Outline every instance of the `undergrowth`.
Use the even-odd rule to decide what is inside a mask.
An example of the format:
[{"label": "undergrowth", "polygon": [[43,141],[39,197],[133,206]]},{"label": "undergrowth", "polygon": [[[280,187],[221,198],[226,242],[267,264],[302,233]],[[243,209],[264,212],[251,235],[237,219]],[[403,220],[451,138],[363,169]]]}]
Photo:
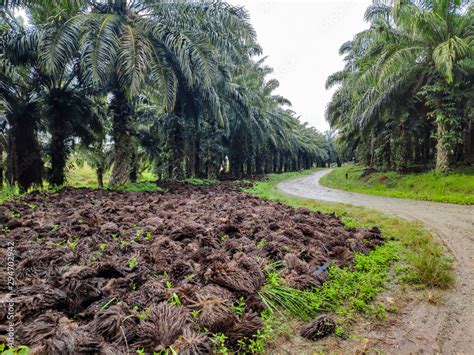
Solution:
[{"label": "undergrowth", "polygon": [[325,186],[343,190],[383,196],[442,202],[471,205],[474,204],[474,167],[469,167],[459,168],[452,171],[447,175],[442,175],[432,171],[423,173],[409,174],[401,174],[393,171],[381,172],[374,172],[364,177],[364,167],[357,165],[348,164],[340,168],[336,168],[328,174],[321,178],[320,183]]}]

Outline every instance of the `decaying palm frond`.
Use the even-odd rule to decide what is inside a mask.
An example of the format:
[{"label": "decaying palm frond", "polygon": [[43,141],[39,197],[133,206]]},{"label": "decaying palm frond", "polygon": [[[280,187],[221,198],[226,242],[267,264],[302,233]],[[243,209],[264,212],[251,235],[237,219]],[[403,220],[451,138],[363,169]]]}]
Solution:
[{"label": "decaying palm frond", "polygon": [[140,335],[139,341],[136,345],[143,348],[148,352],[158,351],[163,350],[172,345],[183,333],[185,329],[190,327],[191,321],[187,312],[173,305],[166,303],[160,303],[150,311],[145,320],[142,320],[137,330]]},{"label": "decaying palm frond", "polygon": [[300,335],[305,338],[312,340],[317,340],[332,334],[336,331],[336,324],[334,320],[326,315],[323,315],[318,317],[312,321],[306,324],[302,327],[300,331]]}]

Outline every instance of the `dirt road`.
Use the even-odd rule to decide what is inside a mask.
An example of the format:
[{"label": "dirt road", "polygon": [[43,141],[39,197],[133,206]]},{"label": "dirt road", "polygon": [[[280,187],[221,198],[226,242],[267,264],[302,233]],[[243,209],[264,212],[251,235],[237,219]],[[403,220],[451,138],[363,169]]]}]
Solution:
[{"label": "dirt road", "polygon": [[[474,354],[474,206],[468,206],[393,198],[362,194],[330,189],[319,184],[320,178],[331,171],[327,168],[305,177],[282,182],[277,186],[284,194],[331,202],[344,203],[373,208],[388,214],[396,215],[407,219],[421,221],[439,237],[451,251],[455,259],[457,281],[454,289],[446,293],[442,305],[412,302],[404,309],[398,321],[385,331],[388,336],[377,345],[389,353],[430,353],[457,354]],[[372,334],[377,339],[377,334]]]}]

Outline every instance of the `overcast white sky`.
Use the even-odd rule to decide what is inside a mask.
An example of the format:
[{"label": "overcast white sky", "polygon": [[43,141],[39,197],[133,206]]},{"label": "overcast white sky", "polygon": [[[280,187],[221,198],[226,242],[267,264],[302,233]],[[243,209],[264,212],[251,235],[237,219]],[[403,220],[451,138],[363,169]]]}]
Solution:
[{"label": "overcast white sky", "polygon": [[324,116],[325,108],[331,97],[332,91],[325,90],[324,86],[327,76],[343,68],[343,62],[338,53],[340,45],[354,36],[354,34],[367,28],[368,24],[363,21],[363,15],[372,0],[279,0],[275,1],[261,0],[226,0],[232,4],[245,6],[250,13],[252,23],[257,33],[259,42],[268,58],[266,63],[275,69],[273,76],[280,81],[280,87],[276,92],[288,98],[293,104],[293,109],[297,114],[302,116],[301,120],[323,131],[329,128]]}]

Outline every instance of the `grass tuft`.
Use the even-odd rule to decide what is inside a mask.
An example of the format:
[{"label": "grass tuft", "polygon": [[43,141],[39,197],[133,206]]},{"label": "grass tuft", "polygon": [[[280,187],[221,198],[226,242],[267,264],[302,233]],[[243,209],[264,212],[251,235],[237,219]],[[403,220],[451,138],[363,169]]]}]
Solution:
[{"label": "grass tuft", "polygon": [[309,320],[317,314],[318,308],[314,302],[314,298],[312,293],[291,288],[283,285],[282,280],[279,275],[273,272],[267,273],[267,282],[258,293],[260,297],[271,313],[276,313],[284,316],[289,315],[293,317],[297,317],[303,320]]}]

